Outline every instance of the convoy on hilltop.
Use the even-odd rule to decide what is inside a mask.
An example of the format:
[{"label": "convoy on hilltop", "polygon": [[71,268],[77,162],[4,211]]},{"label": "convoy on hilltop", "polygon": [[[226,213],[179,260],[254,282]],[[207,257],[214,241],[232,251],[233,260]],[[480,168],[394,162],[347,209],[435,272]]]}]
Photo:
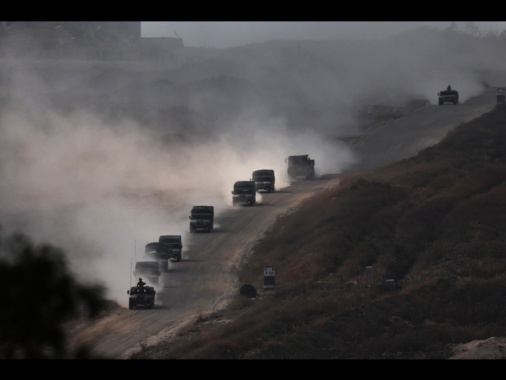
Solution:
[{"label": "convoy on hilltop", "polygon": [[[182,235],[160,235],[157,241],[150,242],[145,245],[143,261],[138,261],[135,265],[134,276],[139,278],[139,283],[143,283],[142,278],[147,279],[149,286],[140,287],[131,287],[127,292],[129,296],[129,308],[134,309],[144,306],[148,308],[155,308],[155,293],[154,286],[160,286],[160,276],[167,274],[169,270],[169,261],[178,262],[182,260]],[[252,171],[250,180],[240,180],[233,183],[232,198],[232,206],[254,206],[257,202],[257,193],[272,193],[276,191],[275,180],[275,171],[271,169],[260,169]],[[215,210],[213,205],[195,205],[189,210],[189,233],[204,232],[210,233],[214,230],[215,216]],[[288,164],[287,172],[291,179],[309,179],[314,177],[315,160],[306,155],[289,156],[286,160]]]}]

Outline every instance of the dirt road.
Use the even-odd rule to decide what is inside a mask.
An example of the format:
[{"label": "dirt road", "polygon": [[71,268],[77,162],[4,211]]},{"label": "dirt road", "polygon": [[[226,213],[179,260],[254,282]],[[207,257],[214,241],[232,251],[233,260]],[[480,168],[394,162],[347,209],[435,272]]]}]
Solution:
[{"label": "dirt road", "polygon": [[285,188],[272,193],[263,194],[260,202],[251,207],[231,207],[222,214],[216,217],[214,231],[210,233],[196,233],[191,235],[191,241],[185,243],[188,248],[181,262],[173,262],[169,264],[169,270],[161,279],[161,289],[157,292],[156,308],[149,310],[131,310],[119,307],[109,314],[93,322],[74,325],[70,331],[73,337],[73,342],[85,342],[91,345],[97,353],[113,358],[125,359],[136,350],[141,349],[142,345],[150,344],[192,322],[201,315],[210,313],[225,306],[232,296],[238,295],[241,284],[238,283],[237,270],[242,260],[247,257],[253,244],[276,220],[278,216],[295,208],[302,200],[334,182],[336,176],[327,176],[323,179],[315,179],[311,181],[298,181]]},{"label": "dirt road", "polygon": [[[232,207],[216,217],[215,230],[211,233],[200,233],[192,234],[182,261],[170,264],[169,272],[162,278],[163,289],[157,293],[157,306],[151,310],[129,310],[119,306],[109,314],[93,322],[69,326],[69,333],[73,343],[85,342],[91,345],[96,352],[110,358],[128,359],[131,354],[143,346],[152,344],[192,322],[201,315],[211,313],[225,306],[229,300],[239,292],[237,272],[242,260],[247,258],[253,245],[279,216],[292,210],[301,202],[326,187],[336,183],[339,175],[329,174],[310,181],[298,181],[273,193],[263,195],[260,202],[252,207]],[[441,140],[447,132],[462,123],[477,117],[496,106],[495,89],[491,90],[458,106],[427,106],[407,116],[376,126],[355,144],[354,148],[362,160],[354,169],[371,169],[415,155],[420,150]]]}]

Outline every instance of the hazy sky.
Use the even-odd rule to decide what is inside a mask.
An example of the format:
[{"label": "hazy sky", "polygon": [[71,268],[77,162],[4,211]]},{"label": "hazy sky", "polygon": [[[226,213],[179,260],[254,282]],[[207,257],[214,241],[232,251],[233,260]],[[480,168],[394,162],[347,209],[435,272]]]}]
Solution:
[{"label": "hazy sky", "polygon": [[[425,22],[417,21],[334,21],[330,22],[316,21],[308,22],[282,21],[278,22],[264,21],[253,22],[247,21],[190,21],[165,22],[151,21],[142,23],[142,37],[179,37],[183,39],[183,44],[188,47],[204,47],[221,48],[232,47],[271,40],[280,39],[368,39],[388,37],[403,31],[420,27],[424,25],[442,29],[452,26],[452,21]],[[456,27],[460,30],[475,33],[485,34],[489,32],[498,33],[506,29],[506,22],[488,22],[456,22]]]}]

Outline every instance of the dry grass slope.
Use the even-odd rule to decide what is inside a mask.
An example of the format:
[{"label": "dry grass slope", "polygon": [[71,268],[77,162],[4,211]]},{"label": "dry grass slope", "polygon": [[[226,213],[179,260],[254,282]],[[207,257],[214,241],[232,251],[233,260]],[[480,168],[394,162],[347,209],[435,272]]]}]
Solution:
[{"label": "dry grass slope", "polygon": [[[269,291],[260,290],[255,301],[240,296],[225,310],[200,320],[176,338],[134,354],[133,359],[443,359],[451,357],[453,345],[498,336],[506,336],[506,231],[506,106],[498,105],[494,110],[452,132],[439,144],[423,151],[415,157],[375,171],[342,175],[334,187],[322,191],[304,203],[299,210],[283,217],[256,247],[251,260],[241,269],[240,280],[261,289],[263,284],[263,266],[276,266],[276,288]],[[368,265],[373,267],[372,283],[366,283],[365,269]]]}]

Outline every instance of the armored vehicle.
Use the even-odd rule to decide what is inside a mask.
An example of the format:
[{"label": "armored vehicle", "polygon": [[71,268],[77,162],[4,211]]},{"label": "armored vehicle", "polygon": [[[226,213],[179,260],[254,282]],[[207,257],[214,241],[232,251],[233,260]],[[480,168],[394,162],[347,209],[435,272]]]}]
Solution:
[{"label": "armored vehicle", "polygon": [[314,177],[315,173],[315,160],[309,158],[309,155],[294,155],[287,157],[285,161],[288,163],[287,173],[289,177],[293,179],[300,178],[304,178],[309,179]]},{"label": "armored vehicle", "polygon": [[256,202],[256,186],[254,181],[236,181],[234,185],[232,192],[232,202],[233,206],[240,205],[244,205],[253,206]]},{"label": "armored vehicle", "polygon": [[155,304],[156,291],[155,291],[154,287],[149,286],[145,286],[139,287],[140,286],[135,286],[126,291],[129,296],[129,309],[136,309],[140,307],[149,308],[151,309],[154,308]]},{"label": "armored vehicle", "polygon": [[455,105],[459,104],[459,95],[458,91],[454,90],[451,89],[451,86],[448,86],[446,90],[438,92],[438,105],[451,104]]},{"label": "armored vehicle", "polygon": [[275,175],[274,170],[270,169],[260,169],[252,172],[252,176],[251,180],[255,182],[256,190],[261,191],[271,192],[275,191]]},{"label": "armored vehicle", "polygon": [[178,262],[181,261],[182,253],[182,249],[183,247],[182,242],[181,235],[160,235],[159,238],[159,243],[162,243],[168,249],[170,259]]},{"label": "armored vehicle", "polygon": [[198,231],[211,232],[214,227],[214,207],[212,206],[198,205],[200,206],[193,206],[189,214],[189,218],[190,220],[189,225],[189,229],[191,233]]}]

